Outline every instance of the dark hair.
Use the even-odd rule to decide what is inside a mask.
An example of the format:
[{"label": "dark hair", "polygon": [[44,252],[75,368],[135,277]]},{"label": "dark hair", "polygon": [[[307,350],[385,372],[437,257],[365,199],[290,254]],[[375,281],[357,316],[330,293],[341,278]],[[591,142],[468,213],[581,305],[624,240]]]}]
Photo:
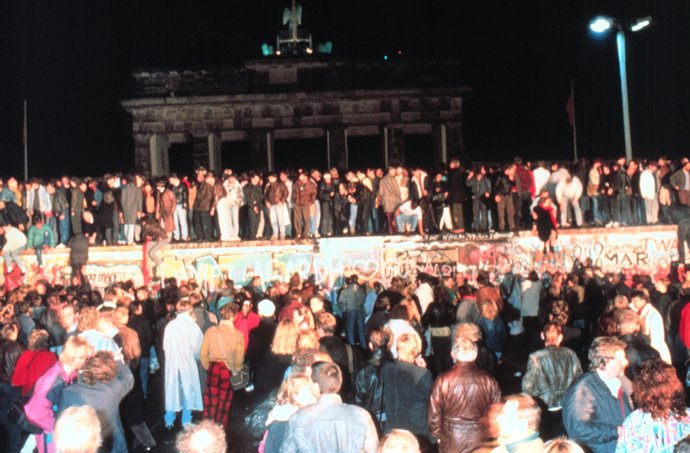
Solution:
[{"label": "dark hair", "polygon": [[0,342],[0,381],[10,382],[18,359],[22,352],[22,347],[18,342],[9,340]]},{"label": "dark hair", "polygon": [[113,381],[117,375],[117,365],[113,357],[113,353],[109,351],[97,351],[86,363],[82,372],[82,378],[87,385],[94,385],[102,382],[105,383],[109,383]]},{"label": "dark hair", "polygon": [[673,452],[676,453],[690,453],[690,435],[688,435],[680,440],[675,446]]},{"label": "dark hair", "polygon": [[645,300],[646,304],[650,302],[649,296],[646,291],[636,290],[637,291],[633,291],[630,297],[631,302],[633,298],[637,298]]},{"label": "dark hair", "polygon": [[390,341],[390,335],[388,331],[384,329],[383,330],[375,329],[370,332],[369,337],[369,341],[371,344],[374,351],[383,349],[385,350],[387,348]]},{"label": "dark hair", "polygon": [[376,302],[375,300],[373,311],[374,313],[382,311],[386,311],[390,309],[390,300],[388,296],[382,295],[384,296],[381,296],[377,297]]},{"label": "dark hair", "polygon": [[222,320],[228,320],[232,317],[236,316],[239,311],[239,307],[234,301],[223,306],[219,311],[220,316]]},{"label": "dark hair", "polygon": [[686,411],[684,386],[679,379],[673,366],[666,363],[660,359],[651,359],[640,364],[633,381],[633,397],[637,408],[649,414],[656,420],[666,421],[670,417],[682,417]]},{"label": "dark hair", "polygon": [[398,319],[409,320],[409,313],[408,309],[405,305],[399,304],[397,305],[391,309],[391,319]]},{"label": "dark hair", "polygon": [[602,314],[599,318],[596,332],[596,336],[617,336],[619,332],[618,320],[616,315],[612,312]]},{"label": "dark hair", "polygon": [[321,311],[316,317],[315,322],[317,328],[328,334],[334,334],[337,326],[337,324],[335,316],[325,311]]}]

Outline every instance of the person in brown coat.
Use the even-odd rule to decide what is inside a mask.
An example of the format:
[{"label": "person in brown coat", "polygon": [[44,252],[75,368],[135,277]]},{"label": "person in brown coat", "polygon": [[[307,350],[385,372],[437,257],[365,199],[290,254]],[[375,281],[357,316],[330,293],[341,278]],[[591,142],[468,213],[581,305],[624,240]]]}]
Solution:
[{"label": "person in brown coat", "polygon": [[501,398],[500,390],[497,382],[491,375],[479,369],[474,362],[477,355],[477,346],[471,341],[464,339],[458,339],[453,347],[452,356],[456,363],[453,369],[439,376],[434,383],[429,402],[427,418],[430,432],[439,442],[439,453],[463,453],[473,451],[483,439],[483,435],[480,423],[481,418],[487,413],[491,405],[499,402]]},{"label": "person in brown coat", "polygon": [[[142,227],[142,236],[144,239],[148,257],[153,261],[154,265],[153,269],[154,273],[154,276],[156,276],[162,263],[162,259],[158,256],[159,252],[168,247],[170,242],[166,233],[158,222],[154,220],[144,220]],[[149,243],[146,243],[146,239],[148,239]]]},{"label": "person in brown coat", "polygon": [[175,229],[174,214],[176,207],[176,198],[174,193],[168,188],[167,188],[164,180],[159,180],[156,185],[157,185],[158,197],[156,217],[161,223],[167,236],[168,240],[170,240]]},{"label": "person in brown coat", "polygon": [[295,239],[307,238],[309,232],[310,218],[310,209],[315,201],[317,193],[317,187],[313,180],[311,180],[305,172],[301,172],[293,187],[294,217]]}]

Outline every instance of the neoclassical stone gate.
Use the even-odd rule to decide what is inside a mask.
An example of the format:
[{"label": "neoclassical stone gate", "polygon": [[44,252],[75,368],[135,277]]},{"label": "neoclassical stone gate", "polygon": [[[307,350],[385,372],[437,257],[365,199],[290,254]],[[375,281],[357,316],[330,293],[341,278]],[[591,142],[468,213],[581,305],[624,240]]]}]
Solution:
[{"label": "neoclassical stone gate", "polygon": [[379,136],[383,165],[403,163],[405,158],[405,136],[409,134],[430,134],[433,140],[434,163],[445,162],[463,149],[463,101],[471,89],[465,86],[454,86],[459,68],[456,62],[400,62],[372,64],[353,63],[334,59],[269,59],[249,62],[238,68],[222,69],[137,71],[133,75],[136,82],[135,98],[122,101],[123,107],[132,115],[136,170],[161,175],[169,173],[168,151],[171,144],[192,143],[193,164],[221,171],[221,146],[223,142],[249,141],[252,168],[274,171],[274,140],[281,139],[325,138],[327,165],[348,168],[348,136]]}]

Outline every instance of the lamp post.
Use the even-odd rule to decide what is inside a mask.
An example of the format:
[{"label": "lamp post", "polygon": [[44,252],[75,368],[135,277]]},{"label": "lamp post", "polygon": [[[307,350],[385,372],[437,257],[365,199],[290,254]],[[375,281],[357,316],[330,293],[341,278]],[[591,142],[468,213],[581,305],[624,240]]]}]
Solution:
[{"label": "lamp post", "polygon": [[606,17],[597,17],[590,22],[590,29],[596,33],[604,33],[613,27],[617,29],[616,38],[621,90],[623,116],[626,159],[628,161],[632,160],[632,149],[630,127],[630,122],[627,79],[626,42],[626,31],[637,32],[645,28],[651,24],[652,19],[650,16],[633,20],[626,20],[614,19]]}]

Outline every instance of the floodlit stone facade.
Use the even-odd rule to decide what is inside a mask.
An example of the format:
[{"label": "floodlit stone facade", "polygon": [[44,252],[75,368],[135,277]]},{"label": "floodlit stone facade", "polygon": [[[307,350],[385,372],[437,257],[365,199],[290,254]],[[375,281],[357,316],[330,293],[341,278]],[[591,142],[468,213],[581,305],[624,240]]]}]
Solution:
[{"label": "floodlit stone facade", "polygon": [[252,167],[261,170],[274,170],[273,142],[278,139],[324,138],[326,159],[329,166],[348,168],[348,136],[379,136],[383,165],[405,162],[405,134],[430,134],[433,140],[434,163],[445,162],[463,151],[463,103],[471,88],[457,84],[462,70],[456,61],[399,61],[367,64],[315,57],[311,59],[271,59],[247,62],[239,68],[184,70],[141,70],[133,74],[136,84],[134,98],[122,101],[123,107],[131,114],[136,170],[156,175],[169,173],[168,148],[173,143],[192,143],[193,163],[217,171],[221,171],[221,144],[227,141],[249,141]]}]

